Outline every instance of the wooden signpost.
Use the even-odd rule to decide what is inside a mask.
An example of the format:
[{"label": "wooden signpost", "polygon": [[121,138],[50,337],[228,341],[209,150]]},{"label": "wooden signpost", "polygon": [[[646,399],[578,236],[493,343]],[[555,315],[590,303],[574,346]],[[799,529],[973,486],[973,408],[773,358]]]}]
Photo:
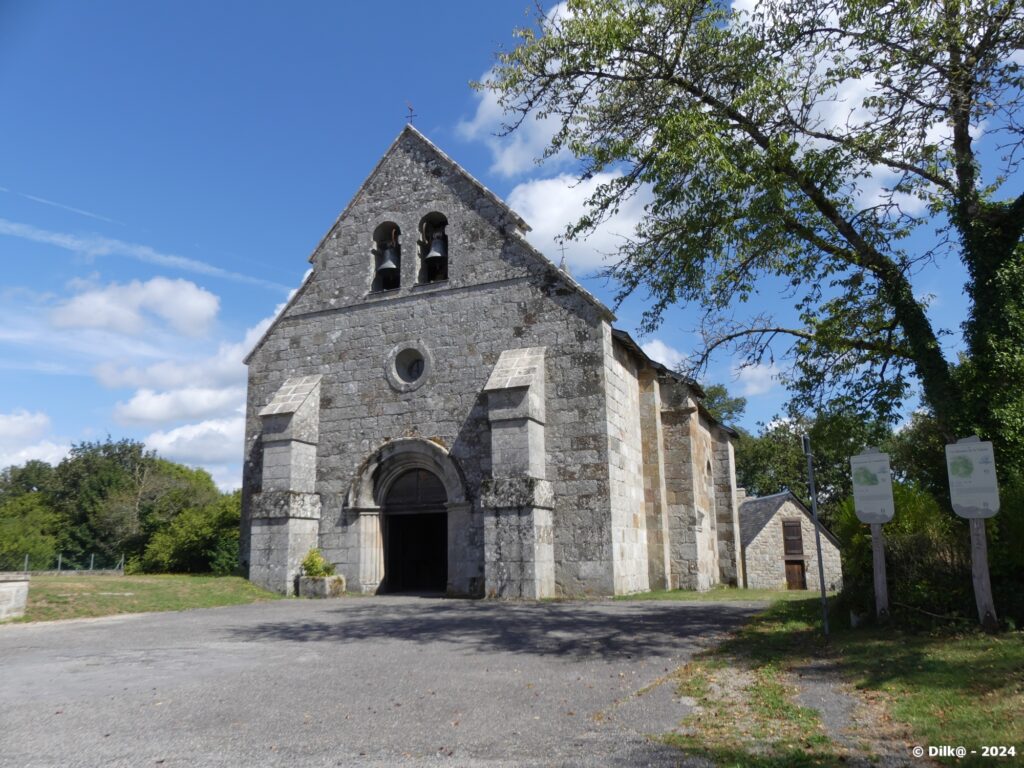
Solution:
[{"label": "wooden signpost", "polygon": [[889,609],[882,525],[890,521],[894,515],[894,506],[889,455],[870,447],[850,459],[856,515],[860,521],[870,525],[872,537],[873,569],[876,613],[878,619],[884,621],[889,618]]},{"label": "wooden signpost", "polygon": [[980,622],[985,631],[994,632],[999,627],[992,596],[987,555],[987,544],[984,520],[997,514],[1000,504],[992,442],[982,441],[975,435],[946,446],[946,457],[952,505],[956,515],[969,520],[971,540],[972,578]]}]

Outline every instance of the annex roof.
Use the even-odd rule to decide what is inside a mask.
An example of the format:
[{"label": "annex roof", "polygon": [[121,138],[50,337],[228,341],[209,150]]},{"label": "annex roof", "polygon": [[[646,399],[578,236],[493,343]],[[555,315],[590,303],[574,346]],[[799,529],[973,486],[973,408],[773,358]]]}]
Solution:
[{"label": "annex roof", "polygon": [[[748,498],[740,504],[739,517],[742,547],[746,547],[751,543],[786,502],[790,502],[813,523],[813,516],[803,503],[790,491],[785,491],[767,496]],[[819,522],[818,526],[823,535],[831,541],[838,548],[840,543],[833,534]]]}]

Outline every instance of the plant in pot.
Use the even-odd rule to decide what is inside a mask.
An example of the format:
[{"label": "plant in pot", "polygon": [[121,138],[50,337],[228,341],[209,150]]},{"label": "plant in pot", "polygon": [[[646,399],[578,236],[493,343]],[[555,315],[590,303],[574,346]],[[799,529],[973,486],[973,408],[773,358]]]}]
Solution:
[{"label": "plant in pot", "polygon": [[346,590],[345,578],[341,575],[336,575],[334,566],[326,560],[318,548],[313,547],[308,553],[301,563],[301,573],[298,579],[298,593],[299,597],[321,598],[336,597],[341,596]]}]

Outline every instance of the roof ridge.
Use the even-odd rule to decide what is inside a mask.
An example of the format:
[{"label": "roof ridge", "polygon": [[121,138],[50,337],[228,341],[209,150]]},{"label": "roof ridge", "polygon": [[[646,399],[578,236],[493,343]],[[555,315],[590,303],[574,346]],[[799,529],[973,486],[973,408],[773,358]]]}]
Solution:
[{"label": "roof ridge", "polygon": [[[407,123],[387,148],[309,255],[308,260],[312,264],[316,255],[320,253],[329,239],[402,140],[405,136],[412,136],[425,145],[494,204],[510,217],[516,228],[506,232],[507,236],[512,237],[557,274],[567,285],[600,311],[610,321],[615,319],[614,313],[606,305],[574,279],[567,271],[563,270],[525,238],[525,232],[531,231],[529,224],[503,200],[411,124]],[[247,365],[252,357],[291,307],[295,304],[306,287],[311,275],[307,275],[297,290],[290,298],[243,360]]]}]

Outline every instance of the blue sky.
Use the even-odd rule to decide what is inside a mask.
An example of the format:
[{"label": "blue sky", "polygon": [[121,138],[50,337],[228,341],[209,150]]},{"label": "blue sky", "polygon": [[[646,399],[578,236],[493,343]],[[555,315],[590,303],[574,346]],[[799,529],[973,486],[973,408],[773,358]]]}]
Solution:
[{"label": "blue sky", "polygon": [[[544,125],[532,125],[511,139],[495,139],[498,117],[493,102],[473,92],[467,83],[488,71],[498,47],[513,45],[512,29],[527,22],[527,0],[345,3],[331,2],[32,2],[15,0],[0,4],[0,97],[7,111],[0,133],[0,466],[36,458],[57,461],[74,441],[135,437],[171,459],[206,467],[225,489],[240,482],[245,371],[241,359],[308,268],[307,256],[406,122],[407,101],[414,105],[416,127],[514,207],[535,228],[529,238],[557,262],[561,255],[550,241],[579,210],[587,188],[571,187],[566,167],[534,165],[547,134]],[[748,398],[747,428],[778,413],[786,397],[768,367],[733,375],[729,359],[715,363],[708,376]],[[575,275],[609,304],[615,288],[587,276],[639,213],[639,202],[587,243],[568,247],[566,254]],[[640,339],[654,355],[673,365],[696,347],[695,312],[674,310],[657,335]],[[956,271],[925,278],[921,291],[938,294],[937,307],[954,328],[964,314]],[[638,296],[620,309],[618,326],[634,333],[644,301]]]}]

